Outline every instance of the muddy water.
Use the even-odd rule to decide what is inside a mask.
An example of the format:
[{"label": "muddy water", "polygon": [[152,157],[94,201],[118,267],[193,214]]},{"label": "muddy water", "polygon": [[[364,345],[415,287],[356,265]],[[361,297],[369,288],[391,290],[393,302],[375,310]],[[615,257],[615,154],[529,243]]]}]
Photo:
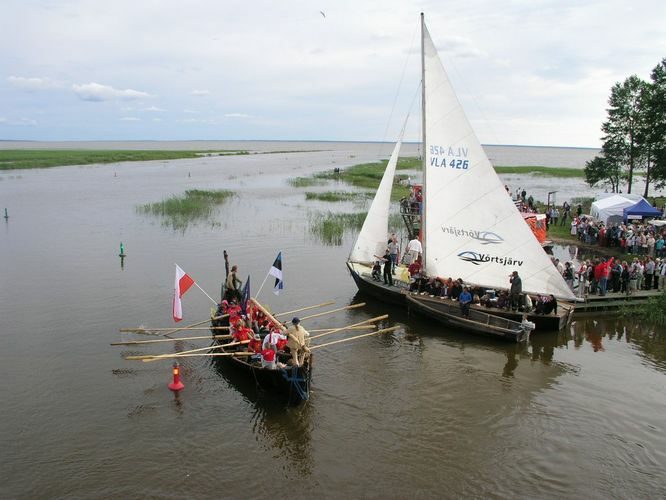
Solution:
[{"label": "muddy water", "polygon": [[[305,202],[304,190],[289,187],[286,178],[375,158],[378,150],[351,145],[334,150],[0,173],[0,198],[11,214],[0,230],[0,370],[2,381],[0,498],[165,498],[263,498],[279,491],[297,498],[515,497],[552,498],[656,498],[665,496],[666,440],[666,339],[662,328],[610,318],[580,318],[565,332],[534,335],[527,346],[510,345],[441,328],[400,311],[389,310],[396,332],[318,351],[311,401],[299,408],[285,408],[267,394],[258,393],[252,380],[222,372],[204,357],[183,361],[184,390],[176,397],[165,387],[171,378],[170,363],[125,362],[124,355],[167,352],[207,345],[200,341],[183,341],[167,347],[110,347],[109,343],[134,336],[117,332],[121,326],[170,326],[174,262],[178,264],[215,298],[223,275],[222,250],[227,249],[244,279],[249,273],[256,292],[278,251],[284,252],[285,291],[277,298],[266,287],[258,297],[278,312],[335,299],[337,307],[361,299],[344,267],[352,236],[346,235],[341,246],[321,244],[309,231],[307,213],[313,210],[353,210],[352,206]],[[177,232],[136,211],[136,205],[160,200],[191,188],[236,190],[238,196],[221,208],[214,218]],[[388,310],[371,301],[366,307],[313,320],[304,326],[311,329],[349,324]],[[211,303],[203,293],[193,288],[184,298],[185,324],[206,318]],[[117,248],[122,240],[127,256],[121,264]]]}]

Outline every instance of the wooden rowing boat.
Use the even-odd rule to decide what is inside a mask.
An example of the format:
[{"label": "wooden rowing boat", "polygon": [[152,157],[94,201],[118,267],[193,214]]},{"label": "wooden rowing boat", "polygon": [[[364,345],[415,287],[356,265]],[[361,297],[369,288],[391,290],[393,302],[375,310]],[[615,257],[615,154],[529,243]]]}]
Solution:
[{"label": "wooden rowing boat", "polygon": [[410,293],[405,295],[409,310],[429,317],[451,327],[458,328],[474,333],[492,336],[513,342],[523,342],[529,339],[531,328],[519,322],[470,308],[468,317],[463,316],[458,302],[440,299],[440,298]]},{"label": "wooden rowing boat", "polygon": [[[313,356],[311,352],[300,367],[290,366],[282,368],[271,369],[262,367],[258,357],[252,357],[222,356],[213,358],[213,362],[223,372],[230,370],[244,375],[246,379],[253,381],[258,389],[265,393],[290,405],[298,405],[308,400],[310,396],[310,388],[312,376]],[[212,326],[228,326],[228,317],[212,321]],[[220,347],[219,352],[234,352],[235,347],[228,348]],[[278,354],[280,361],[286,363],[288,356]],[[222,346],[230,341],[226,340],[219,341]]]}]

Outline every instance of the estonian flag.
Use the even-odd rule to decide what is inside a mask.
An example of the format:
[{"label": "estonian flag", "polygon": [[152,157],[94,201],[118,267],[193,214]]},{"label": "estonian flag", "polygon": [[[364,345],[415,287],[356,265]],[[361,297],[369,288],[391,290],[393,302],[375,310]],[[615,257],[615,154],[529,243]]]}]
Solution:
[{"label": "estonian flag", "polygon": [[242,291],[241,306],[241,311],[243,315],[247,315],[247,307],[250,296],[250,277],[249,274]]},{"label": "estonian flag", "polygon": [[273,291],[277,296],[284,287],[283,281],[282,262],[281,252],[279,252],[268,274],[275,277],[275,282]]}]

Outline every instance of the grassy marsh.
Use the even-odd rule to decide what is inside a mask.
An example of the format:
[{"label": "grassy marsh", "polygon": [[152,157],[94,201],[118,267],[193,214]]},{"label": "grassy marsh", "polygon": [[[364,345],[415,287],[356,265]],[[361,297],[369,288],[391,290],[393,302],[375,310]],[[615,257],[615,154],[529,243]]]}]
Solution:
[{"label": "grassy marsh", "polygon": [[[330,246],[339,246],[343,244],[344,237],[347,233],[352,234],[357,233],[361,228],[368,212],[364,211],[362,212],[344,213],[322,212],[308,212],[308,222],[310,234],[314,235],[320,242]],[[389,228],[402,227],[402,220],[400,215],[396,213],[389,216]]]},{"label": "grassy marsh", "polygon": [[75,150],[59,149],[55,150],[43,149],[20,149],[16,150],[0,150],[0,170],[46,168],[71,165],[80,165],[113,163],[134,161],[165,160],[193,158],[204,156],[215,156],[248,154],[248,151],[173,151],[151,150]]},{"label": "grassy marsh", "polygon": [[353,192],[331,191],[325,192],[305,192],[306,200],[314,200],[330,202],[357,201],[370,198],[374,195],[370,192]]},{"label": "grassy marsh", "polygon": [[585,178],[584,170],[573,168],[554,167],[534,166],[495,166],[495,171],[499,174],[521,174],[534,175],[548,177],[573,178]]},{"label": "grassy marsh", "polygon": [[162,201],[163,202],[150,203],[137,207],[137,212],[157,216],[162,218],[163,224],[178,229],[184,229],[192,222],[200,220],[209,219],[213,225],[214,221],[210,220],[212,214],[215,207],[224,203],[230,198],[236,195],[234,192],[226,190],[217,190],[213,191],[199,190],[188,190],[181,196],[173,196]]}]

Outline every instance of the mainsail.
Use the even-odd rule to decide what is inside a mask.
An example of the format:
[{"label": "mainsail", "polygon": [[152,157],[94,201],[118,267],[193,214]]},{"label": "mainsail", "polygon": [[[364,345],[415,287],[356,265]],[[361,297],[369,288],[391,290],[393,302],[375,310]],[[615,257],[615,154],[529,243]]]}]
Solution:
[{"label": "mainsail", "polygon": [[425,271],[431,276],[462,278],[465,282],[493,288],[509,288],[509,273],[516,270],[522,278],[523,292],[538,294],[552,294],[559,298],[576,299],[521,216],[485,154],[455,94],[427,29],[423,23],[424,99],[424,228]]},{"label": "mainsail", "polygon": [[377,260],[377,256],[382,256],[387,246],[389,213],[394,176],[407,120],[406,120],[389,160],[384,173],[361,230],[348,258],[351,262],[368,263]]}]

